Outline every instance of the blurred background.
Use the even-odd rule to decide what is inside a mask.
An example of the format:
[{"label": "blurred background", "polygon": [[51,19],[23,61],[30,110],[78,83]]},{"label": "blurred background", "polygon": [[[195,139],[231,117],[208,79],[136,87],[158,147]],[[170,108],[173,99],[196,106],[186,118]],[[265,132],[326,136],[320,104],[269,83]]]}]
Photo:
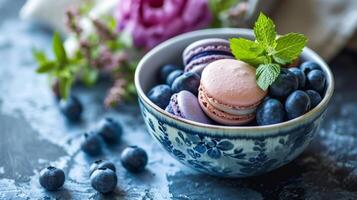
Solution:
[{"label": "blurred background", "polygon": [[[357,33],[357,0],[270,0],[63,0],[0,0],[0,191],[0,199],[101,199],[207,199],[207,194],[213,199],[357,199],[357,164],[356,159],[357,131]],[[208,28],[231,27],[252,28],[259,12],[263,12],[273,19],[280,34],[291,32],[304,33],[309,39],[308,46],[313,49],[328,62],[336,78],[336,92],[319,136],[304,154],[288,166],[266,175],[245,180],[225,180],[196,173],[170,158],[147,134],[136,104],[136,95],[132,80],[136,64],[145,53],[158,44],[181,33]],[[91,129],[96,122],[106,116],[114,117],[124,124],[124,144],[109,149],[105,154],[115,162],[119,162],[118,154],[126,145],[137,144],[147,150],[150,158],[147,172],[138,176],[132,176],[119,168],[120,189],[108,197],[99,196],[91,187],[87,177],[87,168],[94,158],[88,158],[79,151],[80,137],[86,130]],[[64,189],[53,193],[45,192],[37,182],[39,169],[50,164],[63,168],[68,176]],[[60,113],[56,99],[74,93],[84,105],[83,120],[78,124],[68,123]],[[53,56],[57,48],[64,48],[67,62],[61,63]],[[60,40],[53,41],[55,32],[60,35]],[[63,66],[61,71],[53,71],[59,65]]]}]

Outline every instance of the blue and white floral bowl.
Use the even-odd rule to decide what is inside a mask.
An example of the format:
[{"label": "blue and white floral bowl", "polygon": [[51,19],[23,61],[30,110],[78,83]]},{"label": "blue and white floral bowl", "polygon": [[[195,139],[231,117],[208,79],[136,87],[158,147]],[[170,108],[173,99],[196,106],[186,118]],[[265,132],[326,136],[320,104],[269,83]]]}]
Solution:
[{"label": "blue and white floral bowl", "polygon": [[199,171],[218,176],[229,177],[245,177],[259,175],[275,169],[288,163],[298,156],[309,144],[318,130],[323,119],[334,89],[334,81],[332,73],[324,61],[310,49],[305,48],[302,54],[302,59],[315,61],[321,65],[327,76],[327,86],[325,96],[320,104],[311,111],[300,117],[280,124],[264,126],[240,126],[235,127],[203,124],[175,117],[159,108],[147,98],[146,93],[156,82],[158,71],[161,66],[168,63],[174,63],[181,64],[181,54],[184,48],[193,42],[201,39],[215,37],[228,39],[235,37],[243,37],[252,39],[253,35],[252,31],[247,29],[210,29],[187,33],[171,39],[159,45],[145,55],[138,65],[135,76],[135,83],[138,94],[141,111],[149,133],[176,159],[186,165]]}]

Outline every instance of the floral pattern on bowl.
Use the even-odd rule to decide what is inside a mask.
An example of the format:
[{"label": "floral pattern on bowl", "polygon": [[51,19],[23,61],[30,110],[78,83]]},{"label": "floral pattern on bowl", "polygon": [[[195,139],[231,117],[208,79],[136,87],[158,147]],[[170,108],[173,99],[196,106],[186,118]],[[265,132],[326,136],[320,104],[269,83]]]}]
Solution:
[{"label": "floral pattern on bowl", "polygon": [[200,171],[214,175],[228,177],[244,177],[262,174],[277,168],[289,162],[299,155],[311,141],[319,127],[322,117],[306,125],[301,126],[288,132],[281,132],[273,137],[269,136],[265,137],[238,137],[232,136],[231,138],[221,137],[212,137],[203,133],[189,131],[179,125],[167,121],[145,106],[143,102],[139,100],[143,117],[149,131],[171,155],[184,164]]}]

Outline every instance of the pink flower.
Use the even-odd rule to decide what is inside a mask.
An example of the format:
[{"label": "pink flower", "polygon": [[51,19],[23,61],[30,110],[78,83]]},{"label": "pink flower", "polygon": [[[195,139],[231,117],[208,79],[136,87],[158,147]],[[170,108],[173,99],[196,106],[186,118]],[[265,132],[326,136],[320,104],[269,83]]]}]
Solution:
[{"label": "pink flower", "polygon": [[116,13],[116,17],[118,22],[118,31],[128,31],[133,38],[134,44],[137,47],[144,47],[145,49],[149,49],[165,40],[182,33],[207,27],[211,21],[212,17],[211,13],[209,9],[207,0],[120,0]]}]

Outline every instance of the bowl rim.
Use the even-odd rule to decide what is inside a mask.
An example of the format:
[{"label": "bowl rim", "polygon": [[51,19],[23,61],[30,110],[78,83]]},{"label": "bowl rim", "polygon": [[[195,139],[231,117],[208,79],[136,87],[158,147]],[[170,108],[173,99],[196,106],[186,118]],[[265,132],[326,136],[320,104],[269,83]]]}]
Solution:
[{"label": "bowl rim", "polygon": [[275,130],[279,130],[293,126],[300,125],[304,122],[315,117],[315,116],[324,111],[333,95],[335,83],[333,75],[327,64],[319,55],[306,46],[303,50],[303,53],[310,56],[313,61],[320,63],[322,68],[326,75],[326,81],[329,83],[326,89],[324,98],[322,100],[317,106],[308,112],[301,116],[291,120],[276,124],[259,126],[236,126],[214,125],[201,123],[177,117],[165,111],[149,100],[141,87],[139,77],[140,73],[142,70],[143,66],[151,56],[155,54],[163,48],[165,48],[183,40],[193,37],[205,36],[208,37],[216,37],[220,34],[224,35],[229,34],[239,34],[254,37],[253,30],[244,28],[217,28],[213,29],[206,29],[185,33],[172,38],[158,45],[145,54],[138,64],[135,73],[134,82],[139,98],[156,111],[169,118],[187,125],[201,128],[218,130],[237,131],[234,133],[239,134],[244,131],[266,131],[270,132]]}]

